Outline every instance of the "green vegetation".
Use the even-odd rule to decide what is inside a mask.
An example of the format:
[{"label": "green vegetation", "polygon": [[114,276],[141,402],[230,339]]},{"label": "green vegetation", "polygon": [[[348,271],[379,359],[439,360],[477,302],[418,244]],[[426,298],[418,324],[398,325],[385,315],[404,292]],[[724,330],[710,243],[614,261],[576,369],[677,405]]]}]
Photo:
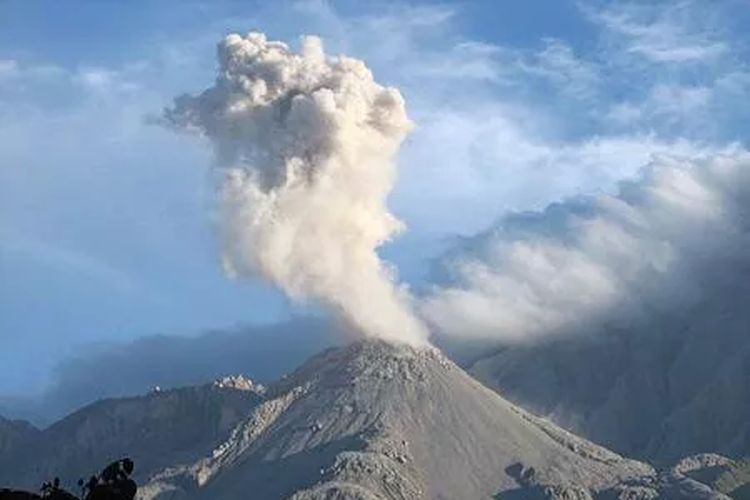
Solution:
[{"label": "green vegetation", "polygon": [[735,500],[750,500],[750,458],[746,458],[736,462],[726,471],[719,476],[713,485],[715,489],[731,497]]}]

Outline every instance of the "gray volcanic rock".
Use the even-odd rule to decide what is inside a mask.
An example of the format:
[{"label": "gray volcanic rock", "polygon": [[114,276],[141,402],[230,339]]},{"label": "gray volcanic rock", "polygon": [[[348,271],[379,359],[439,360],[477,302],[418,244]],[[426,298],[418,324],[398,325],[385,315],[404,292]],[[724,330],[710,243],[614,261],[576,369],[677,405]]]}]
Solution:
[{"label": "gray volcanic rock", "polygon": [[547,498],[589,498],[625,482],[653,483],[657,476],[650,466],[624,458],[569,433],[514,406],[476,381],[434,348],[418,349],[369,341],[325,352],[315,357],[289,377],[269,388],[265,401],[210,454],[188,466],[171,467],[156,475],[141,491],[140,498],[200,498],[223,499],[242,498],[248,491],[257,499],[400,498],[472,499],[479,498],[528,498],[532,492],[548,492]]},{"label": "gray volcanic rock", "polygon": [[665,373],[667,354],[656,343],[624,334],[612,333],[589,337],[560,339],[531,345],[521,345],[508,347],[475,362],[469,369],[471,374],[506,398],[537,414],[545,416],[560,426],[621,453],[643,457],[651,439],[657,434],[670,412],[670,390]]},{"label": "gray volcanic rock", "polygon": [[32,489],[56,475],[70,483],[100,469],[110,461],[128,455],[135,459],[140,500],[191,499],[231,500],[240,498],[312,500],[335,499],[432,499],[575,500],[726,499],[720,492],[745,491],[748,465],[715,455],[692,456],[659,473],[645,463],[629,460],[574,435],[513,405],[468,375],[436,349],[396,346],[379,342],[364,342],[318,354],[289,376],[265,389],[242,377],[229,377],[204,386],[156,392],[140,397],[100,401],[73,414],[41,432],[21,422],[0,421],[0,442],[5,443],[0,485]]},{"label": "gray volcanic rock", "polygon": [[31,424],[24,420],[12,420],[4,418],[0,415],[0,457],[12,454],[16,449],[20,445],[27,442],[32,439],[41,432]]},{"label": "gray volcanic rock", "polygon": [[584,336],[559,338],[530,345],[506,346],[480,356],[468,369],[471,374],[513,402],[550,419],[562,427],[626,455],[666,463],[697,453],[714,452],[738,458],[750,455],[750,348],[748,294],[745,290],[716,290],[716,300],[705,301],[688,310],[650,316],[646,321],[614,327]]},{"label": "gray volcanic rock", "polygon": [[85,407],[42,431],[32,432],[19,441],[5,467],[0,467],[0,485],[36,489],[45,480],[58,475],[69,488],[78,478],[87,477],[97,472],[111,461],[128,455],[136,461],[135,480],[142,482],[155,472],[169,465],[193,461],[213,448],[216,442],[227,437],[232,428],[261,401],[262,396],[254,390],[242,390],[219,383],[210,385],[152,392],[147,395],[137,397],[103,400]]},{"label": "gray volcanic rock", "polygon": [[[715,454],[700,454],[684,458],[679,461],[663,474],[663,482],[670,482],[677,486],[673,491],[684,491],[682,498],[726,498],[730,497],[736,500],[742,500],[750,498],[750,461],[746,460],[737,461]],[[694,494],[697,492],[703,492],[704,497]],[[680,498],[677,494],[674,498]],[[711,491],[706,490],[707,486]]]},{"label": "gray volcanic rock", "polygon": [[[11,420],[0,417],[0,471],[9,470],[14,464],[22,450],[36,441],[41,432],[28,422],[21,420]],[[1,477],[3,472],[0,472]]]}]

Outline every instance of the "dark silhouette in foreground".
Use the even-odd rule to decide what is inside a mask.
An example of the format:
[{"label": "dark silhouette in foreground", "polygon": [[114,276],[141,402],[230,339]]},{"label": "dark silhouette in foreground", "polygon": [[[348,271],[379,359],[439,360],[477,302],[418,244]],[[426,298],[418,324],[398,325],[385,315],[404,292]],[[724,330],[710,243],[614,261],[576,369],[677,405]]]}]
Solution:
[{"label": "dark silhouette in foreground", "polygon": [[35,500],[39,499],[58,500],[134,500],[137,490],[137,484],[129,477],[135,468],[132,459],[124,458],[111,463],[98,475],[92,475],[86,483],[82,478],[77,484],[82,488],[80,498],[60,487],[60,479],[56,477],[52,482],[45,482],[40,489],[40,494],[17,490],[0,489],[0,500]]}]

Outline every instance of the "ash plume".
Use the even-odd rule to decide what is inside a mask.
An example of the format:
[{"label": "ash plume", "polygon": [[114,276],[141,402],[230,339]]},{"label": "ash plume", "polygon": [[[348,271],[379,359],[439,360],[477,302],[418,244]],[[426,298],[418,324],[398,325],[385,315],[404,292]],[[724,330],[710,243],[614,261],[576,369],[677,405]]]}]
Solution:
[{"label": "ash plume", "polygon": [[566,334],[600,331],[608,327],[657,316],[658,311],[687,311],[708,298],[718,283],[742,281],[744,270],[748,269],[747,249],[750,239],[750,154],[740,147],[730,147],[707,158],[657,158],[644,171],[640,179],[622,183],[617,194],[575,198],[551,205],[545,211],[510,215],[489,230],[466,241],[445,260],[448,278],[425,297],[420,310],[436,331],[449,337],[519,341]]},{"label": "ash plume", "polygon": [[397,90],[379,85],[363,62],[346,56],[328,57],[318,37],[303,37],[300,53],[293,53],[285,43],[267,40],[261,32],[244,35],[230,34],[218,46],[219,72],[214,85],[198,95],[177,97],[173,108],[165,110],[164,120],[174,128],[198,132],[209,139],[215,148],[220,187],[221,235],[224,267],[230,275],[242,277],[257,274],[276,284],[294,299],[314,298],[322,302],[351,327],[364,335],[414,344],[426,342],[427,330],[412,313],[408,292],[395,283],[394,271],[380,259],[375,250],[404,228],[384,204],[395,180],[394,156],[412,125],[407,116],[403,98]]}]

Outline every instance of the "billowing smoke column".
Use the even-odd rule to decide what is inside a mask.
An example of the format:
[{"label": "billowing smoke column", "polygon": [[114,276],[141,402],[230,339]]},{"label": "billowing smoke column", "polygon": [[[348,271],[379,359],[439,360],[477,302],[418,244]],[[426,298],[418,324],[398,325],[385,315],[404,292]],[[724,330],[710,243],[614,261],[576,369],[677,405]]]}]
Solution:
[{"label": "billowing smoke column", "polygon": [[275,283],[294,299],[316,298],[334,310],[349,326],[365,335],[415,344],[427,341],[427,331],[412,313],[407,292],[394,284],[393,271],[380,260],[375,250],[403,227],[384,204],[396,177],[393,157],[411,127],[402,97],[396,89],[380,87],[362,61],[346,57],[327,58],[318,37],[304,37],[300,54],[293,53],[285,43],[270,41],[261,33],[251,33],[246,36],[230,35],[218,45],[219,74],[214,85],[199,95],[178,97],[173,108],[165,111],[165,120],[175,128],[194,130],[208,137],[215,146],[220,174],[221,231],[224,265],[231,275],[243,276],[257,273]]}]

